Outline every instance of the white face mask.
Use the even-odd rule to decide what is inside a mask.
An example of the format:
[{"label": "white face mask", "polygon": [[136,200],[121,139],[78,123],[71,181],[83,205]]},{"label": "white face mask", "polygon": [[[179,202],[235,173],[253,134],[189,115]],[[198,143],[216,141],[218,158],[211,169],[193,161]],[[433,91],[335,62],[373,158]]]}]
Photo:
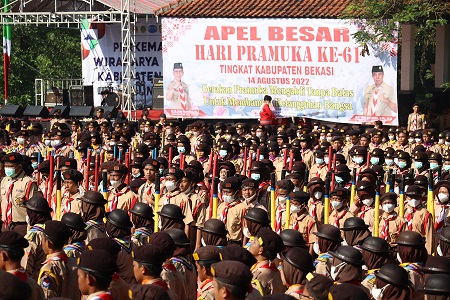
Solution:
[{"label": "white face mask", "polygon": [[172,129],[167,129],[166,132],[167,135],[172,134],[173,130],[172,132]]},{"label": "white face mask", "polygon": [[51,146],[51,140],[46,140],[48,139],[44,140],[44,144],[47,146]]},{"label": "white face mask", "polygon": [[291,214],[296,213],[298,213],[300,211],[300,207],[292,204],[290,206],[290,210]]},{"label": "white face mask", "polygon": [[110,183],[113,188],[116,188],[120,186],[122,182],[122,180],[114,181],[116,180],[110,180]]},{"label": "white face mask", "polygon": [[407,201],[409,206],[414,207],[414,208],[418,206],[420,204],[420,200],[416,199],[412,199]]},{"label": "white face mask", "polygon": [[342,268],[347,264],[344,262],[342,262],[336,266],[331,266],[330,274],[332,279],[333,279],[335,282],[338,275],[341,272]]},{"label": "white face mask", "polygon": [[339,201],[332,201],[331,204],[333,208],[337,210],[341,208],[343,206],[343,202]]},{"label": "white face mask", "polygon": [[326,141],[328,142],[332,142],[332,137],[326,137]]},{"label": "white face mask", "polygon": [[25,143],[25,139],[23,138],[17,138],[17,143],[21,145],[23,145]]},{"label": "white face mask", "polygon": [[449,141],[445,141],[445,145],[448,146],[450,145],[450,142]]},{"label": "white face mask", "polygon": [[389,140],[394,140],[395,136],[394,135],[390,135],[388,136]]},{"label": "white face mask", "polygon": [[449,194],[441,193],[440,192],[437,196],[439,201],[443,203],[447,202],[449,199]]},{"label": "white face mask", "polygon": [[385,159],[385,161],[386,165],[390,166],[393,165],[394,161],[391,159]]},{"label": "white face mask", "polygon": [[165,184],[166,189],[170,192],[174,190],[176,187],[176,183],[172,181],[166,181]]},{"label": "white face mask", "polygon": [[279,204],[285,204],[286,200],[286,197],[282,197],[278,196],[277,199]]},{"label": "white face mask", "polygon": [[347,137],[345,138],[346,142],[350,142],[351,138],[350,140],[350,137]]},{"label": "white face mask", "polygon": [[352,158],[353,162],[357,164],[362,164],[363,162],[363,158],[361,157],[356,157],[356,156]]},{"label": "white face mask", "polygon": [[421,141],[421,139],[420,138],[416,138],[414,139],[416,143],[420,143]]},{"label": "white face mask", "polygon": [[314,198],[317,199],[321,199],[323,195],[324,194],[320,191],[317,191],[313,193]]},{"label": "white face mask", "polygon": [[378,300],[384,299],[383,298],[383,293],[385,289],[389,286],[391,285],[389,284],[388,284],[382,288],[378,289],[374,287],[373,287],[371,292],[373,299]]},{"label": "white face mask", "polygon": [[248,228],[246,227],[244,227],[243,230],[243,235],[248,238],[252,237],[251,236],[251,235]]},{"label": "white face mask", "polygon": [[318,256],[320,253],[319,244],[316,242],[314,242],[313,246],[313,250]]},{"label": "white face mask", "polygon": [[414,138],[408,138],[408,142],[410,143],[414,143]]},{"label": "white face mask", "polygon": [[315,160],[316,164],[322,165],[320,164],[324,163],[324,159],[322,158],[316,157]]},{"label": "white face mask", "polygon": [[383,211],[388,212],[386,213],[391,213],[395,208],[396,207],[392,204],[386,204],[382,206]]},{"label": "white face mask", "polygon": [[439,146],[440,145],[444,144],[444,139],[439,139],[438,142]]},{"label": "white face mask", "polygon": [[256,132],[256,137],[260,138],[262,135],[262,133],[260,132]]},{"label": "white face mask", "polygon": [[227,195],[223,195],[222,197],[225,203],[232,203],[234,200],[234,195],[231,196]]},{"label": "white face mask", "polygon": [[362,203],[367,206],[373,205],[372,204],[374,200],[373,198],[368,198],[363,200],[362,199]]},{"label": "white face mask", "polygon": [[328,166],[329,161],[329,157],[324,157],[324,161],[326,165],[327,164]]},{"label": "white face mask", "polygon": [[52,139],[51,144],[53,147],[61,145],[62,141],[58,139],[57,140],[53,140]]}]

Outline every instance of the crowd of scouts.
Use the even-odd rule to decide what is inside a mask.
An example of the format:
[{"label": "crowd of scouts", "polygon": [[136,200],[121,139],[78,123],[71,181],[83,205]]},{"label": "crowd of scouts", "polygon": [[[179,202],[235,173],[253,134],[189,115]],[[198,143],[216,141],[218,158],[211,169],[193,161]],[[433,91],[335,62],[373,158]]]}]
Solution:
[{"label": "crowd of scouts", "polygon": [[93,120],[83,124],[77,120],[52,119],[50,130],[45,134],[41,123],[24,119],[1,120],[0,138],[2,146],[0,173],[1,220],[0,249],[0,299],[168,299],[173,300],[218,299],[429,299],[450,299],[450,201],[450,134],[429,129],[410,130],[399,127],[386,127],[380,122],[367,126],[338,124],[332,126],[310,121],[278,126],[192,122],[185,126],[162,115],[158,122],[145,117],[136,122],[106,120],[100,107]]}]

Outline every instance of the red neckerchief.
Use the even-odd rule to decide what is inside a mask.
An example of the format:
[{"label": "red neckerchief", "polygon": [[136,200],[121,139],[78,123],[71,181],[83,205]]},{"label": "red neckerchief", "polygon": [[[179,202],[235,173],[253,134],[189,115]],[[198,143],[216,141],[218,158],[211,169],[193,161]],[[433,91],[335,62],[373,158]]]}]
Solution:
[{"label": "red neckerchief", "polygon": [[[205,286],[213,281],[214,280],[208,279],[207,279],[202,282],[202,283],[199,287],[197,291],[197,298],[200,298],[201,296],[201,292]],[[206,290],[209,290],[213,288],[213,285],[212,285]]]},{"label": "red neckerchief", "polygon": [[286,205],[284,204],[279,204],[276,209],[276,214],[274,230],[276,233],[280,234],[282,229],[282,215],[283,213],[286,209]]},{"label": "red neckerchief", "polygon": [[344,208],[344,211],[343,212],[339,217],[339,213],[337,211],[335,215],[336,217],[335,224],[333,224],[335,227],[339,228],[339,223],[340,219],[342,219],[347,212]]},{"label": "red neckerchief", "polygon": [[411,231],[412,229],[412,224],[413,214],[415,213],[416,209],[416,208],[411,207],[411,211],[407,214],[406,213],[405,218],[407,222],[407,230]]},{"label": "red neckerchief", "polygon": [[380,237],[387,241],[388,241],[389,235],[389,222],[396,219],[397,218],[397,214],[392,214],[394,215],[390,215],[386,218],[383,217],[384,223],[381,229],[381,235]]},{"label": "red neckerchief", "polygon": [[166,262],[164,263],[163,264],[163,269],[164,269],[168,270],[172,272],[176,272],[176,267],[170,262]]},{"label": "red neckerchief", "polygon": [[362,219],[364,219],[365,213],[371,209],[373,207],[369,206],[363,205],[360,212],[358,217]]},{"label": "red neckerchief", "polygon": [[10,273],[14,275],[20,279],[25,282],[27,282],[28,277],[26,271],[23,269],[14,269],[16,270],[11,270],[7,272]]},{"label": "red neckerchief", "polygon": [[317,214],[316,207],[317,204],[321,203],[321,200],[320,199],[315,201],[313,199],[311,202],[311,208],[310,213],[313,218],[316,219]]},{"label": "red neckerchief", "polygon": [[270,269],[271,271],[278,272],[278,270],[277,266],[273,263],[269,261],[269,262],[257,267],[258,262],[257,265],[256,263],[253,269],[252,267],[252,270],[261,269]]},{"label": "red neckerchief", "polygon": [[120,191],[116,192],[115,189],[112,189],[111,191],[114,197],[111,204],[110,211],[115,210],[117,208],[118,202],[118,198],[123,195],[127,193],[130,189],[127,185],[125,191]]}]

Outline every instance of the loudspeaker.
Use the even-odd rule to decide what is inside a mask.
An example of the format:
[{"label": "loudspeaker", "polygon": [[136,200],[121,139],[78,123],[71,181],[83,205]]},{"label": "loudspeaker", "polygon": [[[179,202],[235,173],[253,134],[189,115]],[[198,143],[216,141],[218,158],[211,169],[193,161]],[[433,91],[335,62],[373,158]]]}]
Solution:
[{"label": "loudspeaker", "polygon": [[93,86],[84,86],[84,105],[89,106],[93,106],[94,104]]},{"label": "loudspeaker", "polygon": [[59,110],[61,111],[61,117],[63,118],[67,118],[69,115],[70,107],[68,106],[62,106],[56,105],[58,106],[53,107],[51,112],[50,115],[51,116],[53,116],[56,111]]},{"label": "loudspeaker", "polygon": [[163,78],[161,77],[159,78],[154,78],[152,79],[153,87],[162,87],[163,85]]},{"label": "loudspeaker", "polygon": [[22,106],[18,105],[3,105],[0,109],[0,115],[5,116],[9,116],[22,117],[23,115],[24,108]]},{"label": "loudspeaker", "polygon": [[111,118],[116,118],[118,113],[118,109],[116,107],[112,106],[105,106],[101,107],[104,109],[104,116],[106,119],[110,119],[108,118],[108,114],[111,114]]},{"label": "loudspeaker", "polygon": [[84,105],[84,93],[83,86],[70,86],[69,90],[70,96],[70,102],[71,106],[80,106]]},{"label": "loudspeaker", "polygon": [[71,106],[69,116],[72,117],[91,117],[93,116],[94,108],[93,106]]},{"label": "loudspeaker", "polygon": [[30,106],[30,105],[26,107],[23,113],[24,116],[36,117],[47,118],[49,117],[49,112],[47,108],[43,106]]},{"label": "loudspeaker", "polygon": [[152,109],[156,109],[159,110],[164,109],[164,91],[163,87],[153,87],[152,92]]}]

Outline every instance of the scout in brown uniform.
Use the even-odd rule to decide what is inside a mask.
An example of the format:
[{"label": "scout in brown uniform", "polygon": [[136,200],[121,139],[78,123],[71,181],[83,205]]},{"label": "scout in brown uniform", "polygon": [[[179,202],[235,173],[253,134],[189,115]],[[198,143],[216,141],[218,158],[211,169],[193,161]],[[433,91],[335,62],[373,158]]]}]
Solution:
[{"label": "scout in brown uniform", "polygon": [[311,167],[309,175],[309,180],[313,179],[311,178],[319,177],[323,180],[325,180],[328,170],[327,164],[326,164],[324,160],[325,152],[320,148],[314,151],[314,156],[315,162]]},{"label": "scout in brown uniform", "polygon": [[159,167],[160,165],[158,161],[151,158],[147,158],[142,164],[144,175],[145,180],[146,178],[146,183],[141,186],[138,191],[138,202],[145,203],[149,205],[154,206],[154,198],[155,186],[154,184],[156,173],[159,173]]},{"label": "scout in brown uniform", "polygon": [[172,300],[177,299],[175,294],[170,290],[168,286],[163,280],[160,276],[163,269],[162,265],[165,260],[165,255],[162,248],[154,245],[145,244],[147,245],[139,246],[133,250],[133,269],[135,278],[138,283],[144,285],[153,285],[158,286],[164,289],[169,295]]},{"label": "scout in brown uniform", "polygon": [[133,242],[134,246],[139,246],[148,243],[148,237],[153,233],[154,227],[154,217],[153,210],[150,205],[144,203],[138,202],[134,206],[130,211],[131,215],[131,220],[133,224],[133,234],[131,238],[132,242]]},{"label": "scout in brown uniform", "polygon": [[211,274],[213,275],[214,299],[220,300],[225,299],[229,299],[242,300],[246,299],[246,296],[251,288],[252,275],[247,266],[241,262],[233,261],[222,261],[211,265]]},{"label": "scout in brown uniform", "polygon": [[197,289],[197,300],[214,300],[214,294],[213,277],[211,273],[211,265],[221,261],[221,255],[218,247],[209,245],[197,249],[193,254],[193,256],[197,270],[199,285]]},{"label": "scout in brown uniform", "polygon": [[285,180],[280,180],[276,182],[276,197],[275,220],[275,224],[274,231],[279,234],[285,227],[286,219],[286,198],[288,191],[292,191],[294,186],[290,180],[284,179]]},{"label": "scout in brown uniform", "polygon": [[[91,241],[87,245],[87,250],[103,250],[107,252],[112,256],[115,262],[115,265],[117,265],[118,257],[121,252],[121,246],[117,242],[112,239],[108,237],[103,237],[101,238],[97,238]],[[115,275],[109,285],[108,289],[114,299],[120,300],[124,300],[128,299],[128,294],[129,284],[125,282],[121,276],[119,267],[117,266],[117,270]],[[131,272],[133,273],[132,264],[131,265]],[[134,280],[133,274],[132,275]]]},{"label": "scout in brown uniform", "polygon": [[365,170],[366,168],[367,153],[368,149],[362,146],[357,146],[354,150],[353,154],[351,158],[352,162],[348,166],[350,170],[356,169],[356,176],[359,177],[359,173]]},{"label": "scout in brown uniform", "polygon": [[237,177],[233,176],[225,179],[221,184],[222,196],[223,202],[218,206],[218,210],[217,215],[220,220],[225,223],[228,234],[227,236],[229,241],[232,243],[236,243],[242,245],[243,234],[242,231],[242,219],[244,211],[244,207],[237,204],[241,203],[240,191],[241,187],[241,183]]},{"label": "scout in brown uniform", "polygon": [[401,150],[411,154],[412,149],[411,144],[408,143],[408,133],[406,129],[399,128],[397,131],[397,134],[398,140],[393,146],[394,150]]},{"label": "scout in brown uniform", "polygon": [[105,300],[114,300],[113,296],[108,291],[113,275],[118,269],[112,256],[105,250],[94,249],[94,250],[87,251],[79,258],[77,269],[79,290],[86,300],[96,300],[100,299]]},{"label": "scout in brown uniform", "polygon": [[361,253],[367,269],[365,272],[365,277],[361,284],[366,287],[371,292],[374,286],[375,276],[374,273],[379,270],[379,268],[386,264],[394,262],[393,258],[390,253],[389,249],[389,245],[384,239],[377,237],[367,237],[361,246]]},{"label": "scout in brown uniform", "polygon": [[106,237],[105,230],[105,225],[103,221],[105,214],[105,205],[107,202],[101,193],[93,191],[86,191],[81,198],[82,204],[82,217],[87,226],[86,228],[87,234],[86,243],[88,243],[92,240],[99,237]]},{"label": "scout in brown uniform", "polygon": [[[166,191],[162,194],[161,198],[159,202],[159,206],[158,211],[160,211],[164,205],[169,204],[173,204],[177,205],[181,208],[180,203],[181,205],[181,198],[176,204],[173,198],[181,193],[179,185],[181,180],[184,176],[184,172],[177,167],[172,167],[164,170],[163,174],[164,178],[164,187],[162,190]],[[183,207],[182,210],[186,211],[188,207]]]},{"label": "scout in brown uniform", "polygon": [[419,152],[414,155],[414,168],[415,176],[422,175],[424,175],[428,177],[428,170],[430,166],[429,164],[428,155],[424,152]]},{"label": "scout in brown uniform", "polygon": [[317,221],[308,214],[307,203],[309,198],[309,194],[302,191],[291,193],[290,197],[291,209],[291,213],[290,220],[291,228],[298,231],[302,234],[304,239],[310,246],[310,251],[313,252],[312,245],[316,241],[316,237],[311,233],[317,231]]},{"label": "scout in brown uniform", "polygon": [[312,257],[306,250],[299,248],[290,248],[287,252],[283,252],[282,255],[283,261],[282,259],[281,268],[282,268],[281,275],[283,282],[289,288],[284,294],[290,295],[296,299],[304,299],[300,295],[302,294],[307,280],[307,275],[315,270]]},{"label": "scout in brown uniform", "polygon": [[411,132],[418,130],[426,129],[425,128],[427,122],[424,114],[419,113],[419,105],[418,103],[414,103],[412,109],[413,109],[413,113],[409,114],[408,117],[408,123],[407,130]]},{"label": "scout in brown uniform", "polygon": [[422,192],[419,186],[415,185],[410,185],[406,191],[405,194],[407,202],[405,206],[405,215],[404,213],[405,222],[402,230],[410,230],[418,233],[426,239],[426,248],[429,253],[433,253],[434,245],[434,237],[435,232],[433,224],[433,217],[428,211],[421,203]]},{"label": "scout in brown uniform", "polygon": [[349,218],[354,216],[349,210],[348,205],[350,194],[348,190],[344,188],[337,188],[330,193],[330,199],[331,205],[333,209],[330,214],[328,222],[334,226],[338,228],[343,227],[345,220]]},{"label": "scout in brown uniform", "polygon": [[55,297],[68,297],[73,299],[71,296],[76,287],[67,285],[68,281],[67,262],[67,256],[63,250],[63,246],[67,243],[68,239],[71,235],[70,230],[63,222],[50,220],[45,223],[44,235],[42,245],[47,257],[43,264],[37,281],[44,293],[45,298],[48,299]]},{"label": "scout in brown uniform", "polygon": [[26,205],[27,209],[28,222],[30,226],[30,228],[25,236],[29,243],[29,246],[25,249],[26,254],[23,258],[22,266],[24,265],[28,275],[35,280],[37,280],[41,266],[44,261],[46,256],[42,247],[44,224],[46,221],[51,220],[51,214],[52,210],[48,205],[48,201],[44,198],[36,195],[29,200]]},{"label": "scout in brown uniform", "polygon": [[258,261],[251,269],[254,280],[258,280],[261,284],[264,295],[284,293],[285,289],[282,282],[280,274],[276,266],[272,261],[277,257],[278,252],[280,252],[284,249],[282,239],[274,232],[268,228],[261,228],[256,235],[248,250]]},{"label": "scout in brown uniform", "polygon": [[171,260],[171,256],[172,257],[176,248],[176,246],[173,240],[167,232],[156,232],[151,235],[149,240],[149,244],[161,247],[165,256],[165,260],[163,263],[163,270],[161,273],[161,277],[164,281],[174,293],[179,300],[188,298],[187,294],[187,290],[186,281],[180,271],[176,269]]},{"label": "scout in brown uniform", "polygon": [[0,187],[1,206],[2,220],[4,225],[4,229],[9,230],[14,230],[24,235],[25,235],[27,229],[26,218],[26,211],[25,204],[38,190],[38,189],[32,178],[26,175],[22,168],[23,156],[17,153],[11,153],[2,157],[2,161],[4,164],[5,177],[1,180]]},{"label": "scout in brown uniform", "polygon": [[28,241],[22,237],[19,233],[12,231],[4,231],[0,236],[0,270],[5,271],[14,275],[30,285],[32,291],[31,300],[40,300],[44,299],[44,296],[42,290],[35,280],[28,276],[23,268],[20,263],[23,255],[24,255],[24,250],[28,245]]},{"label": "scout in brown uniform", "polygon": [[126,210],[116,209],[111,212],[106,214],[106,219],[105,230],[108,237],[112,238],[115,242],[121,246],[121,250],[119,254],[116,262],[118,267],[120,271],[120,275],[122,279],[129,284],[134,283],[134,278],[132,268],[132,261],[131,252],[132,248],[131,235],[131,229],[133,225]]},{"label": "scout in brown uniform", "polygon": [[374,221],[374,208],[375,190],[375,186],[369,181],[359,181],[356,186],[356,190],[357,194],[351,206],[350,207],[349,211],[356,216],[364,220],[364,222],[368,225],[371,232],[373,231]]},{"label": "scout in brown uniform", "polygon": [[306,165],[307,169],[311,170],[314,163],[314,153],[312,149],[312,139],[310,135],[308,134],[303,134],[299,137],[300,145],[300,151],[302,159],[302,160]]},{"label": "scout in brown uniform", "polygon": [[71,145],[66,142],[67,138],[70,137],[70,132],[67,130],[60,130],[56,129],[54,133],[51,144],[52,144],[55,156],[62,156],[69,157],[71,152],[72,152]]},{"label": "scout in brown uniform", "polygon": [[427,251],[425,247],[426,240],[418,233],[411,231],[404,231],[399,234],[397,241],[397,247],[398,253],[397,258],[400,263],[400,267],[402,267],[408,272],[408,276],[414,287],[414,291],[411,299],[423,299],[424,295],[420,290],[423,286],[423,274],[420,268],[424,266],[427,256]]},{"label": "scout in brown uniform", "polygon": [[380,198],[380,204],[381,202],[383,212],[380,219],[379,228],[379,237],[387,241],[391,245],[395,244],[398,235],[402,229],[402,226],[405,220],[399,216],[395,210],[397,206],[397,194],[393,193],[384,193]]},{"label": "scout in brown uniform", "polygon": [[314,251],[318,256],[314,263],[315,268],[317,273],[330,277],[331,267],[331,261],[332,257],[329,252],[337,250],[343,240],[340,233],[339,229],[331,225],[326,224],[322,224],[317,232],[312,233],[317,236],[317,242],[313,246]]},{"label": "scout in brown uniform", "polygon": [[[196,248],[200,246],[201,232],[197,229],[202,227],[206,219],[206,206],[208,203],[208,199],[206,199],[206,193],[197,193],[195,192],[197,173],[187,170],[186,170],[179,184],[180,192],[181,193],[171,199],[172,203],[179,205],[186,217],[185,221],[188,237]],[[191,218],[192,222],[188,222]]]},{"label": "scout in brown uniform", "polygon": [[131,210],[137,200],[134,194],[124,181],[127,173],[128,173],[128,168],[124,165],[115,163],[108,167],[108,172],[109,180],[111,184],[111,189],[108,195],[108,211],[112,211],[115,209]]},{"label": "scout in brown uniform", "polygon": [[78,214],[82,213],[81,212],[81,205],[79,185],[83,180],[83,174],[76,170],[70,170],[62,173],[62,178],[64,181],[65,190],[61,202],[61,215],[65,215],[63,214],[71,212]]},{"label": "scout in brown uniform", "polygon": [[325,183],[322,179],[318,177],[313,177],[306,186],[311,198],[308,202],[308,206],[309,214],[319,223],[323,223],[324,217],[323,218],[324,213],[323,196],[324,198],[325,186],[324,188]]},{"label": "scout in brown uniform", "polygon": [[171,259],[173,264],[180,272],[183,276],[185,278],[187,290],[187,300],[196,300],[197,284],[197,277],[195,265],[191,262],[192,256],[191,243],[186,234],[180,229],[173,228],[166,231],[171,237],[175,243],[177,247],[172,258]]}]

